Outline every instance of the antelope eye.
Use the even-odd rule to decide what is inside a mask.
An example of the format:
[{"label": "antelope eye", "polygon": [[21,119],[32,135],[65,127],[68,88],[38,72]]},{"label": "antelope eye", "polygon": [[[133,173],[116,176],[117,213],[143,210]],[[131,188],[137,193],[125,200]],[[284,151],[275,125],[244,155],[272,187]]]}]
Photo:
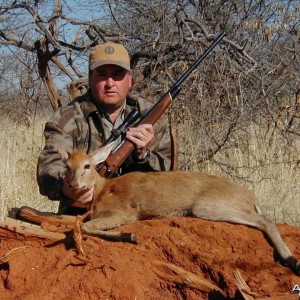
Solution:
[{"label": "antelope eye", "polygon": [[91,167],[91,165],[90,164],[86,164],[84,167],[85,170],[89,170]]}]

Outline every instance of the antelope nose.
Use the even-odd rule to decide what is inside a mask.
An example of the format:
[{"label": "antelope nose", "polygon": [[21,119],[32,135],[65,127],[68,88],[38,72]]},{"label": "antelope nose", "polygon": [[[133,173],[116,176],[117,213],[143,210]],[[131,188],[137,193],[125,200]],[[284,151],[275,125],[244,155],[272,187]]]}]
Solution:
[{"label": "antelope nose", "polygon": [[78,190],[80,186],[79,185],[78,183],[70,183],[70,187],[74,190]]}]

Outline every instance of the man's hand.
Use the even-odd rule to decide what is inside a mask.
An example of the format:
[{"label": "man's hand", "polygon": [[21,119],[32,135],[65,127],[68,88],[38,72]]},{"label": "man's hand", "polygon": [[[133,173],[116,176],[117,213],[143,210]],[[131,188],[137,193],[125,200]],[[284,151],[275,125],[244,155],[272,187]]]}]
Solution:
[{"label": "man's hand", "polygon": [[142,124],[137,127],[133,127],[128,129],[126,136],[129,141],[133,142],[136,146],[135,152],[134,155],[138,158],[136,159],[141,159],[143,155],[147,149],[147,147],[154,138],[154,133],[153,126],[150,124]]},{"label": "man's hand", "polygon": [[93,200],[94,189],[94,185],[93,184],[90,188],[86,189],[75,190],[74,188],[70,186],[69,182],[64,177],[63,180],[63,185],[62,190],[63,194],[67,196],[69,198],[75,201],[75,202],[79,202],[83,206],[88,204],[89,203]]}]

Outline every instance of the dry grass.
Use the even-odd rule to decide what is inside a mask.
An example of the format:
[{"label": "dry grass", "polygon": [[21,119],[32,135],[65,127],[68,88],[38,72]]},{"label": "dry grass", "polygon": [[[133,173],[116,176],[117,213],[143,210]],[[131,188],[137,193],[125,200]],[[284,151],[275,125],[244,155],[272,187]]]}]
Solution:
[{"label": "dry grass", "polygon": [[[180,153],[188,154],[181,157],[181,166],[185,165],[185,168],[208,173],[229,178],[247,187],[254,192],[257,198],[257,202],[264,213],[269,214],[276,223],[285,223],[300,226],[300,188],[299,184],[300,176],[300,171],[298,165],[300,161],[300,154],[299,152],[300,142],[297,138],[293,142],[285,140],[279,132],[274,128],[266,128],[255,125],[249,126],[246,132],[235,132],[222,150],[213,159],[200,164],[196,162],[197,153],[201,153],[201,149],[205,148],[205,139],[194,137],[201,137],[201,132],[195,132],[192,122],[187,122],[179,129]],[[181,141],[184,136],[184,143]]]},{"label": "dry grass", "polygon": [[9,209],[13,207],[19,207],[26,205],[42,210],[49,211],[55,211],[57,208],[57,203],[49,200],[39,194],[38,187],[35,178],[37,158],[43,144],[44,143],[42,135],[43,131],[43,122],[39,121],[33,126],[28,127],[25,125],[14,122],[6,116],[2,116],[0,124],[0,147],[2,155],[0,157],[0,164],[2,172],[0,179],[0,219],[5,221]]},{"label": "dry grass", "polygon": [[[210,173],[230,178],[247,186],[256,193],[260,207],[272,217],[274,221],[281,223],[287,223],[300,226],[300,205],[298,200],[300,193],[299,179],[300,175],[298,164],[300,159],[296,142],[289,144],[275,131],[254,126],[250,126],[247,132],[236,132],[228,142],[235,147],[228,147],[216,155],[213,161],[207,161],[201,164],[196,163],[196,158],[205,141],[201,140],[201,133],[192,129],[192,123],[187,122],[181,125],[178,135],[180,144],[180,165],[186,168]],[[7,211],[11,208],[26,205],[45,211],[56,211],[58,203],[49,200],[39,194],[38,188],[35,177],[37,159],[40,151],[44,144],[43,133],[43,125],[47,118],[37,121],[29,127],[12,121],[3,115],[0,124],[0,147],[2,155],[0,159],[2,174],[0,178],[0,219],[4,221],[7,217]]]}]

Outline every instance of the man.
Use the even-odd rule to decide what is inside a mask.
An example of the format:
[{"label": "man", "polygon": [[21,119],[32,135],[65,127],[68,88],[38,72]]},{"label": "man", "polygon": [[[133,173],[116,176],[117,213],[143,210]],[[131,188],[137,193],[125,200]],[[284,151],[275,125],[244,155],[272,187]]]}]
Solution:
[{"label": "man", "polygon": [[[48,196],[51,200],[60,200],[60,213],[73,214],[83,213],[85,209],[78,209],[74,205],[83,207],[93,200],[93,188],[79,192],[73,190],[64,179],[66,167],[57,150],[62,148],[70,152],[77,148],[84,148],[89,154],[101,146],[111,134],[112,130],[119,127],[132,109],[138,109],[142,115],[153,105],[141,99],[133,99],[129,94],[132,87],[132,79],[130,71],[130,58],[126,49],[120,44],[107,43],[95,47],[90,54],[89,63],[89,89],[85,95],[75,98],[67,107],[59,109],[50,121],[46,123],[44,132],[46,143],[39,157],[37,169],[37,179],[41,194]],[[164,171],[170,169],[171,161],[171,142],[166,118],[162,118],[154,125],[146,124],[130,128],[126,134],[126,138],[135,144],[135,149],[131,156],[124,162],[119,171],[119,175],[133,171]]]}]

